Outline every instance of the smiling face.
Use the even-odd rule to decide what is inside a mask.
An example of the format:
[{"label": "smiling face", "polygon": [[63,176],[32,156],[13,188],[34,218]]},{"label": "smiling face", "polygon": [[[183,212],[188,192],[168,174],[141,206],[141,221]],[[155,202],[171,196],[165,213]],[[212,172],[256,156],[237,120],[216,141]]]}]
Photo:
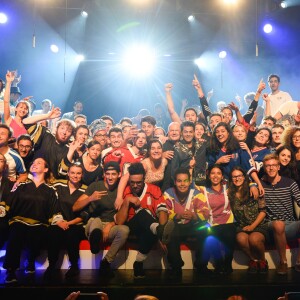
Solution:
[{"label": "smiling face", "polygon": [[32,149],[32,142],[28,140],[22,139],[18,141],[17,146],[18,151],[21,157],[23,158],[27,157],[30,152]]},{"label": "smiling face", "polygon": [[239,170],[234,170],[231,174],[232,181],[235,186],[237,187],[241,187],[243,184],[245,180],[244,174]]},{"label": "smiling face", "polygon": [[123,137],[121,132],[111,132],[109,136],[109,137],[111,144],[112,148],[117,148],[121,147],[121,146],[123,143]]},{"label": "smiling face", "polygon": [[202,134],[203,135],[205,131],[203,125],[201,124],[196,124],[195,129],[195,137],[198,139],[202,138]]},{"label": "smiling face", "polygon": [[143,149],[147,143],[147,138],[145,133],[143,132],[139,132],[136,137],[134,144],[138,149]]},{"label": "smiling face", "polygon": [[145,183],[144,182],[144,178],[143,174],[137,174],[133,175],[130,175],[129,179],[129,183],[132,194],[140,196],[143,191]]},{"label": "smiling face", "polygon": [[173,123],[169,126],[168,131],[168,136],[170,140],[175,142],[179,140],[180,138],[181,131],[180,126],[180,124],[178,123]]},{"label": "smiling face", "polygon": [[237,126],[239,125],[235,126],[233,130],[233,134],[239,142],[244,141],[245,141],[247,137],[247,133],[246,129],[242,126]]},{"label": "smiling face", "polygon": [[213,167],[210,172],[209,175],[209,179],[211,182],[212,186],[215,186],[220,185],[223,179],[223,175],[221,169],[217,167]]},{"label": "smiling face", "polygon": [[264,169],[269,178],[275,178],[278,174],[280,167],[279,161],[275,159],[269,159],[271,160],[264,161]]},{"label": "smiling face", "polygon": [[83,175],[82,167],[74,165],[69,168],[68,173],[69,181],[73,184],[75,185],[80,183],[82,179]]},{"label": "smiling face", "polygon": [[191,126],[184,126],[182,132],[182,136],[185,142],[190,143],[192,142],[195,136],[195,131],[193,127]]},{"label": "smiling face", "polygon": [[183,194],[188,192],[189,191],[190,183],[191,183],[188,175],[186,174],[177,174],[175,181],[175,186],[178,192]]},{"label": "smiling face", "polygon": [[153,142],[150,147],[149,153],[149,157],[154,160],[157,160],[162,158],[162,154],[163,152],[161,144],[158,142]]},{"label": "smiling face", "polygon": [[30,173],[33,174],[40,174],[48,172],[48,168],[46,166],[46,162],[45,160],[41,158],[38,158],[34,160],[30,168]]},{"label": "smiling face", "polygon": [[298,131],[295,131],[292,137],[292,143],[296,149],[300,149],[300,130],[296,130]]},{"label": "smiling face", "polygon": [[278,157],[279,155],[279,160],[281,164],[281,165],[286,166],[290,163],[291,159],[291,153],[288,149],[284,149],[279,153]]},{"label": "smiling face", "polygon": [[229,137],[229,133],[226,128],[225,126],[219,126],[215,131],[215,135],[218,141],[223,145],[226,143]]},{"label": "smiling face", "polygon": [[109,189],[114,187],[116,185],[121,174],[115,170],[107,170],[104,174],[104,179],[107,184]]},{"label": "smiling face", "polygon": [[15,115],[21,118],[22,119],[23,119],[28,116],[29,112],[29,110],[28,105],[27,105],[24,103],[20,103],[16,106],[15,111]]}]

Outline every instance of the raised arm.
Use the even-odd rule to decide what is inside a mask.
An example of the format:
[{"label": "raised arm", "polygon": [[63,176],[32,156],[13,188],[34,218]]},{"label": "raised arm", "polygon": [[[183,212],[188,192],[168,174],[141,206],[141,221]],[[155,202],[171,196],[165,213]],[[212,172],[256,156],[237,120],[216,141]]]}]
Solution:
[{"label": "raised arm", "polygon": [[177,122],[181,123],[181,120],[179,116],[175,110],[174,103],[173,101],[171,92],[173,88],[173,84],[172,83],[169,83],[165,84],[166,101],[169,114],[173,122]]},{"label": "raised arm", "polygon": [[192,84],[196,90],[199,98],[202,111],[205,118],[205,120],[208,124],[208,118],[212,113],[209,107],[208,101],[207,100],[205,96],[200,83],[198,79],[194,73],[194,80],[193,78]]},{"label": "raised arm", "polygon": [[15,78],[15,73],[12,71],[7,71],[6,76],[6,86],[4,94],[4,120],[6,124],[6,125],[10,126],[10,124],[12,120],[12,118],[10,114],[10,92],[12,84]]},{"label": "raised arm", "polygon": [[23,124],[34,124],[41,121],[51,119],[55,119],[61,116],[61,111],[59,107],[56,107],[52,106],[52,109],[46,114],[37,115],[31,116],[28,117],[23,120]]}]

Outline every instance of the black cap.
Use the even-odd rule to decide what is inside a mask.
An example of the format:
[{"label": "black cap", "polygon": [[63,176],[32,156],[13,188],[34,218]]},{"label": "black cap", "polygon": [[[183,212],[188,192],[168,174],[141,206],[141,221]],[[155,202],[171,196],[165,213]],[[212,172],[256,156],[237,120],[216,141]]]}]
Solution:
[{"label": "black cap", "polygon": [[104,164],[104,172],[108,171],[109,170],[114,170],[118,172],[119,174],[120,170],[120,166],[118,162],[112,161],[110,161]]}]

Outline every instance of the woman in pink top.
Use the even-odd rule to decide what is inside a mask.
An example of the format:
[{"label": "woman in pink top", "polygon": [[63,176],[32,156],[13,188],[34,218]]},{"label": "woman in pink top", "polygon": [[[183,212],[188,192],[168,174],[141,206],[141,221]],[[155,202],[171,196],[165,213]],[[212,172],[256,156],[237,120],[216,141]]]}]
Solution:
[{"label": "woman in pink top", "polygon": [[13,130],[13,136],[17,139],[20,135],[28,133],[23,124],[23,119],[27,117],[29,114],[30,109],[29,104],[27,101],[19,101],[15,109],[15,117],[12,117],[10,113],[10,93],[11,85],[13,81],[15,78],[15,73],[12,71],[8,71],[6,75],[6,89],[4,95],[4,120],[7,125]]}]

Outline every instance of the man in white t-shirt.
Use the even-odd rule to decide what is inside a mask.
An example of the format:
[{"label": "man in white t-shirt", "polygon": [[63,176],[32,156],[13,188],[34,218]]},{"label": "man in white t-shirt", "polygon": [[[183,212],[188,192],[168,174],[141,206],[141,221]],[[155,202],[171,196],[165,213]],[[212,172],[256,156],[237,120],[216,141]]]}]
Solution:
[{"label": "man in white t-shirt", "polygon": [[[275,117],[274,116],[277,112],[279,108],[282,104],[293,100],[289,93],[285,92],[279,90],[280,82],[280,78],[278,75],[272,74],[268,76],[268,83],[271,90],[271,93],[268,95],[270,99],[271,112],[271,116]],[[265,107],[265,102],[264,104],[264,109]]]}]

